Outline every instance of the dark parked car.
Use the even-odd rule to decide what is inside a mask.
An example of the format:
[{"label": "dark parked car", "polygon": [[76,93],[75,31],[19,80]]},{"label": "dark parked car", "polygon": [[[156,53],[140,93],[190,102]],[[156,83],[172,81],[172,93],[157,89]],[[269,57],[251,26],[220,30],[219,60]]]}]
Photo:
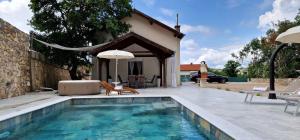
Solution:
[{"label": "dark parked car", "polygon": [[[207,82],[211,83],[212,82],[224,83],[228,82],[228,78],[226,77],[217,75],[213,73],[209,72],[208,75],[208,77]],[[191,76],[191,81],[196,82],[197,82],[197,78],[199,78],[199,77],[198,73],[192,73]]]}]

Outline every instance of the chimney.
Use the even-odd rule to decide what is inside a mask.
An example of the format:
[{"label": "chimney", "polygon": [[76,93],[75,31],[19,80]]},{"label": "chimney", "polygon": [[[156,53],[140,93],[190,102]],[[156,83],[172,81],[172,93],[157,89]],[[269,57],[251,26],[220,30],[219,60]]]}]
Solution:
[{"label": "chimney", "polygon": [[175,28],[179,33],[180,31],[180,25],[178,23],[179,17],[178,12],[176,16],[177,16],[177,21],[175,27]]}]

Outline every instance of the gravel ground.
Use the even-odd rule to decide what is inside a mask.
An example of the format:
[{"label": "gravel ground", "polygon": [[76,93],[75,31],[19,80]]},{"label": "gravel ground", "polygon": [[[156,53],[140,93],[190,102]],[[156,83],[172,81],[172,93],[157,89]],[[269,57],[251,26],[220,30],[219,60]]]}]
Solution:
[{"label": "gravel ground", "polygon": [[[269,83],[263,83],[247,82],[227,82],[226,84],[214,83],[207,83],[206,82],[205,87],[211,88],[220,89],[228,91],[233,91],[238,92],[242,90],[250,90],[255,86],[262,87],[269,86]],[[281,91],[285,89],[286,85],[276,84],[275,85],[276,90]]]}]

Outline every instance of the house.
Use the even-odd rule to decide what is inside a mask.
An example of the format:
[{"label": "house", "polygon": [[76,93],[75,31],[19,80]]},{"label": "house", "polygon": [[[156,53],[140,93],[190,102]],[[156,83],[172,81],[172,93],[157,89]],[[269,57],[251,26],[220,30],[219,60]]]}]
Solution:
[{"label": "house", "polygon": [[190,75],[193,73],[197,73],[200,69],[200,64],[196,64],[190,63],[192,64],[181,64],[180,67],[180,73],[181,81],[187,82],[185,81],[190,81],[190,77],[191,79]]},{"label": "house", "polygon": [[180,42],[184,35],[184,34],[180,32],[180,27],[177,20],[177,25],[173,28],[172,28],[157,20],[135,9],[134,9],[131,17],[127,17],[122,20],[131,25],[129,32],[113,40],[104,46],[94,50],[92,53],[94,57],[93,58],[93,64],[94,64],[92,76],[93,79],[106,80],[110,77],[114,80],[115,70],[115,60],[100,59],[95,57],[99,52],[116,49],[121,50],[129,51],[135,55],[135,59],[125,60],[119,60],[118,65],[118,73],[123,81],[127,81],[129,75],[144,75],[146,79],[151,80],[154,75],[161,77],[161,85],[166,87],[167,86],[176,86],[180,85]]}]

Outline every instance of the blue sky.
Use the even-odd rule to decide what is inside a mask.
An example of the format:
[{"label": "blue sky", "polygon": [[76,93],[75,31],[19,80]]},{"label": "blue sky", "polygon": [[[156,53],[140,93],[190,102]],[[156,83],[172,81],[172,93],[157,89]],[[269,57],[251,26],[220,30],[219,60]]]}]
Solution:
[{"label": "blue sky", "polygon": [[260,17],[266,13],[273,10],[274,0],[134,0],[133,4],[135,8],[173,27],[176,20],[176,13],[179,13],[179,22],[182,26],[182,30],[186,35],[181,44],[181,63],[198,63],[203,60],[207,61],[210,66],[213,67],[221,68],[227,60],[231,59],[231,53],[239,50],[248,42],[253,38],[262,36],[269,25],[260,26]]},{"label": "blue sky", "polygon": [[[225,63],[229,60],[232,59],[230,54],[237,52],[248,42],[253,38],[262,36],[268,28],[272,28],[274,23],[280,20],[286,19],[290,20],[294,18],[300,7],[300,0],[133,0],[133,6],[137,9],[156,19],[161,21],[168,25],[174,27],[176,20],[176,13],[179,13],[179,22],[181,26],[181,31],[187,35],[184,38],[181,42],[181,63],[198,63],[203,60],[207,61],[208,65],[211,67],[222,68]],[[32,15],[28,7],[29,1],[31,0],[0,0],[0,18],[2,18],[25,32],[29,32],[31,28],[28,24],[28,20]],[[246,65],[247,61],[242,63]]]}]

